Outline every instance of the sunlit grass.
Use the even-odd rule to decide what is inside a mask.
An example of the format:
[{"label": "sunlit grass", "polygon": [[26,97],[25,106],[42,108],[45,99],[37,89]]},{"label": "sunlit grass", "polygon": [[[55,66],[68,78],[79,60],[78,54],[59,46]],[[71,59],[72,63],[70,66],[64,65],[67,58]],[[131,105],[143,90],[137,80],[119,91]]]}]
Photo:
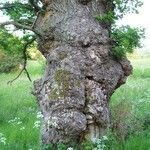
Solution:
[{"label": "sunlit grass", "polygon": [[[21,75],[12,85],[8,85],[7,83],[8,81],[13,79],[17,74],[18,73],[12,73],[8,74],[1,74],[0,77],[0,133],[3,133],[6,138],[6,144],[0,142],[0,149],[5,150],[27,150],[31,148],[37,150],[39,149],[39,129],[35,128],[33,128],[34,126],[35,121],[37,121],[36,115],[38,110],[37,111],[37,106],[35,98],[31,93],[32,89],[32,84],[28,79],[25,74]],[[42,62],[30,61],[28,68],[29,71],[33,80],[34,80],[41,77],[40,76],[43,71],[43,64]],[[13,124],[8,122],[11,120],[14,120],[17,116],[21,120],[16,120]],[[19,121],[23,122],[19,124]]]},{"label": "sunlit grass", "polygon": [[[0,74],[0,131],[6,139],[6,145],[4,142],[0,142],[0,150],[30,150],[28,149],[36,150],[40,150],[39,135],[40,131],[38,128],[34,128],[34,124],[37,120],[36,116],[38,111],[38,109],[35,97],[31,94],[32,88],[33,83],[29,82],[25,74],[21,75],[12,85],[7,85],[7,82],[15,77],[17,74],[16,72],[8,74]],[[127,102],[132,106],[135,116],[139,118],[143,118],[147,115],[150,115],[150,65],[150,61],[147,57],[146,59],[131,60],[134,67],[133,75],[129,76],[127,83],[119,88],[113,95],[111,99],[111,103],[110,104],[112,108],[116,105],[122,101]],[[133,135],[126,140],[123,147],[117,145],[112,146],[112,150],[150,150],[150,136],[147,131],[143,131],[136,135]],[[32,80],[35,80],[39,78],[43,72],[43,62],[30,61],[28,65],[28,69],[31,76]],[[12,123],[15,117],[20,118]],[[17,122],[21,121],[21,123]]]},{"label": "sunlit grass", "polygon": [[[133,135],[127,138],[124,142],[123,147],[121,150],[150,150],[150,59],[146,58],[148,59],[141,59],[131,60],[132,64],[134,68],[133,70],[133,74],[129,77],[125,85],[121,86],[113,95],[111,99],[111,108],[113,109],[116,105],[120,103],[120,102],[129,104],[131,108],[131,116],[126,118],[129,120],[127,125],[138,129],[132,129],[136,131],[136,133],[133,133]],[[139,129],[139,126],[144,129],[142,130]],[[146,130],[145,128],[144,126],[146,126]],[[127,116],[122,116],[125,117]],[[135,125],[138,124],[140,125]]]}]

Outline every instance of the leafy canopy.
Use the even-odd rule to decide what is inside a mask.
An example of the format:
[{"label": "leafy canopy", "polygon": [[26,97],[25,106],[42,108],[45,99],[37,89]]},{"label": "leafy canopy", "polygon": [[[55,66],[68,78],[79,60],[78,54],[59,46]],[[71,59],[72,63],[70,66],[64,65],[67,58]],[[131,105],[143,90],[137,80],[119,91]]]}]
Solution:
[{"label": "leafy canopy", "polygon": [[143,29],[133,28],[132,28],[129,26],[124,26],[117,28],[117,27],[113,29],[112,30],[111,38],[114,39],[115,43],[116,44],[112,45],[112,48],[111,52],[113,56],[117,57],[117,59],[121,58],[127,55],[125,54],[128,53],[132,53],[136,47],[141,47],[141,45],[140,40],[142,36],[143,38],[143,31],[144,33]]},{"label": "leafy canopy", "polygon": [[0,66],[0,73],[2,72],[6,72],[6,73],[15,68],[18,64],[22,62],[22,57],[23,59],[22,52],[22,47],[23,45],[22,40],[17,37],[12,35],[13,34],[7,33],[9,32],[5,29],[0,29],[0,63],[1,61]]},{"label": "leafy canopy", "polygon": [[[110,51],[112,55],[118,58],[126,57],[126,53],[132,53],[135,48],[140,46],[140,39],[142,36],[142,30],[136,28],[132,28],[128,26],[118,27],[115,24],[117,20],[121,18],[127,13],[138,13],[138,8],[142,6],[142,0],[101,0],[106,7],[108,7],[108,11],[105,14],[101,15],[96,14],[95,18],[107,27],[109,26],[110,27],[111,25],[110,38],[115,42],[112,42],[112,47]],[[0,9],[3,11],[4,15],[10,16],[9,17],[11,21],[12,22],[8,22],[4,25],[12,24],[16,27],[16,31],[21,29],[26,30],[30,30],[34,32],[37,36],[37,32],[34,29],[34,23],[36,20],[37,15],[38,17],[38,13],[43,13],[43,12],[45,8],[45,1],[43,0],[12,0],[12,2],[8,1],[6,1],[0,5]]]},{"label": "leafy canopy", "polygon": [[12,55],[19,54],[21,53],[21,49],[23,45],[22,40],[8,32],[6,29],[0,29],[0,49],[6,54],[8,54]]},{"label": "leafy canopy", "polygon": [[138,10],[138,8],[142,6],[143,4],[141,0],[103,0],[108,3],[111,2],[113,3],[113,9],[106,12],[105,14],[101,15],[96,15],[95,18],[101,23],[105,26],[111,26],[110,37],[112,40],[112,47],[110,50],[110,54],[114,56],[115,58],[120,59],[127,56],[125,55],[128,53],[132,53],[136,47],[141,47],[140,41],[144,36],[144,30],[140,28],[132,28],[128,25],[129,26],[125,26],[117,27],[116,22],[118,20],[122,18],[126,14],[139,13]]}]

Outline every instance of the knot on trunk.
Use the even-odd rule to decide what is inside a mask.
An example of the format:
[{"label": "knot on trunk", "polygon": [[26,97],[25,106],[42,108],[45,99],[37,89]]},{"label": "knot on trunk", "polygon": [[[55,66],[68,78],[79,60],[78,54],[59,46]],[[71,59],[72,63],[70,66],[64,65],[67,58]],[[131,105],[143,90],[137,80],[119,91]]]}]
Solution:
[{"label": "knot on trunk", "polygon": [[87,5],[87,3],[88,3],[92,0],[78,0],[80,4],[81,2],[83,5]]}]

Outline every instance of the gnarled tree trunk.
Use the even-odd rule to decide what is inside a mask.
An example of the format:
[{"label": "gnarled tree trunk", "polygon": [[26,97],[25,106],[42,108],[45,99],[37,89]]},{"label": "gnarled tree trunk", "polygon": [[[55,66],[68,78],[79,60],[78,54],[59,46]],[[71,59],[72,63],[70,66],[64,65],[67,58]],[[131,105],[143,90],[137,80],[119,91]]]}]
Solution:
[{"label": "gnarled tree trunk", "polygon": [[110,122],[110,115],[108,103],[110,97],[116,88],[118,88],[121,84],[125,83],[126,77],[130,74],[132,69],[129,62],[125,59],[120,61],[115,60],[109,53],[111,47],[109,33],[111,25],[99,23],[95,18],[96,15],[102,15],[111,10],[112,4],[103,0],[49,0],[45,5],[46,11],[40,14],[35,25],[36,30],[40,33],[39,46],[40,50],[47,60],[47,66],[45,74],[41,80],[35,82],[35,92],[37,96],[39,105],[44,117],[42,124],[42,142],[46,144],[51,143],[76,141],[80,141],[85,138],[93,140],[94,138],[98,138],[104,133]]}]

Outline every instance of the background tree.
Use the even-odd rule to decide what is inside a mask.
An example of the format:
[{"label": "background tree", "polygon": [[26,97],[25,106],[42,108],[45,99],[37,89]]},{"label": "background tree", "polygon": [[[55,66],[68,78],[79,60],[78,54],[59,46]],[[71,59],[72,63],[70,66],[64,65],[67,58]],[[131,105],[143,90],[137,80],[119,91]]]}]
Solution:
[{"label": "background tree", "polygon": [[3,10],[4,14],[10,16],[10,21],[0,24],[4,26],[12,24],[18,29],[29,30],[34,33],[34,38],[28,38],[24,49],[36,39],[38,44],[39,49],[46,59],[47,63],[45,74],[42,78],[34,83],[35,92],[43,117],[41,131],[43,144],[56,143],[61,142],[70,144],[72,141],[77,142],[81,142],[85,139],[93,140],[103,135],[110,122],[109,101],[110,97],[115,90],[117,88],[125,82],[127,77],[132,73],[132,68],[126,57],[126,52],[132,52],[135,47],[139,45],[139,41],[141,33],[136,32],[139,30],[126,27],[116,28],[114,25],[116,20],[122,17],[126,12],[137,13],[137,8],[142,5],[141,1],[135,0],[49,0],[45,1],[41,0],[35,0],[7,2],[1,5],[0,9]]},{"label": "background tree", "polygon": [[17,37],[16,37],[9,33],[4,29],[2,30],[1,28],[0,33],[0,62],[1,60],[0,67],[0,72],[8,72],[13,69],[20,63],[22,62],[22,54],[21,47],[22,49],[22,44],[21,40]]}]

